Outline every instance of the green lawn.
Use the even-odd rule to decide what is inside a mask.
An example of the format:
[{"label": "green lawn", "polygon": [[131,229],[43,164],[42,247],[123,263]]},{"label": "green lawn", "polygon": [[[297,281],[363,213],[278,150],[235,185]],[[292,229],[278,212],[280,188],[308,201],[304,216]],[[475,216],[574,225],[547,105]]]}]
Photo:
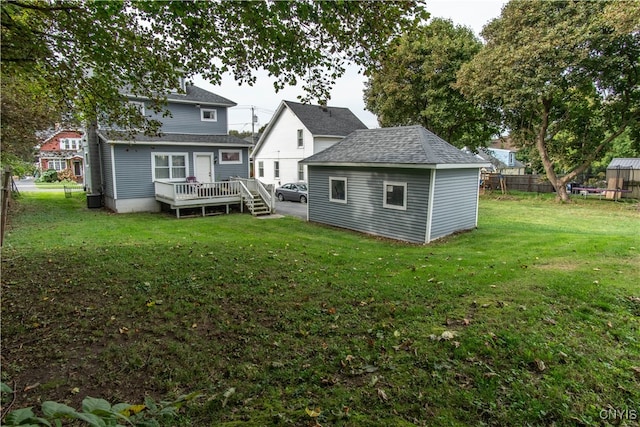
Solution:
[{"label": "green lawn", "polygon": [[178,220],[167,214],[115,214],[87,208],[85,199],[52,193],[27,193],[18,201],[2,255],[2,380],[19,389],[13,409],[52,399],[77,407],[84,396],[103,397],[111,401],[142,402],[147,394],[159,400],[201,390],[203,397],[191,403],[170,426],[238,425],[351,426],[552,425],[559,426],[617,424],[637,426],[640,412],[640,213],[637,204],[575,198],[574,204],[556,204],[552,198],[534,195],[486,196],[480,200],[479,229],[424,246],[411,245],[312,224],[294,218],[258,219],[242,214]]}]

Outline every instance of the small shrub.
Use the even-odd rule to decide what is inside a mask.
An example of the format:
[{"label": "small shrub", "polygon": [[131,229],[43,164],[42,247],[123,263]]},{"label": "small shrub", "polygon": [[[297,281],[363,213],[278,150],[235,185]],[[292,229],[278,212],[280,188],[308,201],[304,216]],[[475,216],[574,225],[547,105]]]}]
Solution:
[{"label": "small shrub", "polygon": [[[145,403],[140,405],[131,405],[127,403],[119,403],[112,406],[109,402],[103,399],[87,397],[82,402],[82,408],[77,411],[72,407],[52,401],[44,401],[41,406],[42,417],[37,416],[30,407],[13,410],[4,415],[3,426],[61,426],[61,420],[81,420],[83,424],[96,427],[117,426],[124,424],[132,426],[160,427],[159,421],[168,417],[175,417],[179,409],[189,401],[197,398],[201,395],[197,392],[181,396],[177,400],[156,402],[150,398],[146,398]],[[6,383],[0,383],[4,403],[6,396],[14,392]]]},{"label": "small shrub", "polygon": [[54,169],[47,169],[49,170],[44,171],[40,177],[38,179],[39,182],[57,182],[58,180],[58,172]]}]

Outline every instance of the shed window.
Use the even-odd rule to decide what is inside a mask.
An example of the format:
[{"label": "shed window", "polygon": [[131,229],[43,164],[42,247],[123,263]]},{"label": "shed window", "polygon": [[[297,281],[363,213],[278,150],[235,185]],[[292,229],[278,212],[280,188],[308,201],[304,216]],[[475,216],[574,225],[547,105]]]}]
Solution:
[{"label": "shed window", "polygon": [[201,121],[210,121],[214,122],[217,121],[217,110],[213,109],[201,109]]},{"label": "shed window", "polygon": [[329,177],[330,191],[330,201],[334,202],[343,203],[347,203],[347,178],[341,177]]},{"label": "shed window", "polygon": [[407,210],[407,183],[394,182],[384,181],[383,186],[384,190],[383,199],[383,207],[388,208],[402,210]]},{"label": "shed window", "polygon": [[170,180],[182,180],[186,179],[187,173],[187,155],[183,153],[155,153],[153,156],[153,180],[163,179]]}]

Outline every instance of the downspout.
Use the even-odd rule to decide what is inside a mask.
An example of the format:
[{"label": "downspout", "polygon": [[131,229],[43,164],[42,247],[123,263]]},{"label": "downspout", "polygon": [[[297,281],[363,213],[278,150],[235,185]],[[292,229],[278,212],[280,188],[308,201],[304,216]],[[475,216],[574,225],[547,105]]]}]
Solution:
[{"label": "downspout", "polygon": [[426,239],[425,243],[429,243],[431,240],[431,233],[433,213],[433,208],[435,196],[436,169],[431,169],[430,179],[429,186],[429,193],[427,211]]}]

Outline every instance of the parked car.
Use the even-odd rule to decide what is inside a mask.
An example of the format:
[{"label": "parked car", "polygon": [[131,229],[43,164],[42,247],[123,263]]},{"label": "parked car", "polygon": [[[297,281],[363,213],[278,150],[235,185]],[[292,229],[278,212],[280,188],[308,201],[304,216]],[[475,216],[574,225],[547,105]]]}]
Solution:
[{"label": "parked car", "polygon": [[298,201],[302,203],[306,203],[308,199],[308,192],[307,185],[303,183],[288,183],[276,188],[275,193],[277,198],[281,201],[289,200],[290,201]]}]

